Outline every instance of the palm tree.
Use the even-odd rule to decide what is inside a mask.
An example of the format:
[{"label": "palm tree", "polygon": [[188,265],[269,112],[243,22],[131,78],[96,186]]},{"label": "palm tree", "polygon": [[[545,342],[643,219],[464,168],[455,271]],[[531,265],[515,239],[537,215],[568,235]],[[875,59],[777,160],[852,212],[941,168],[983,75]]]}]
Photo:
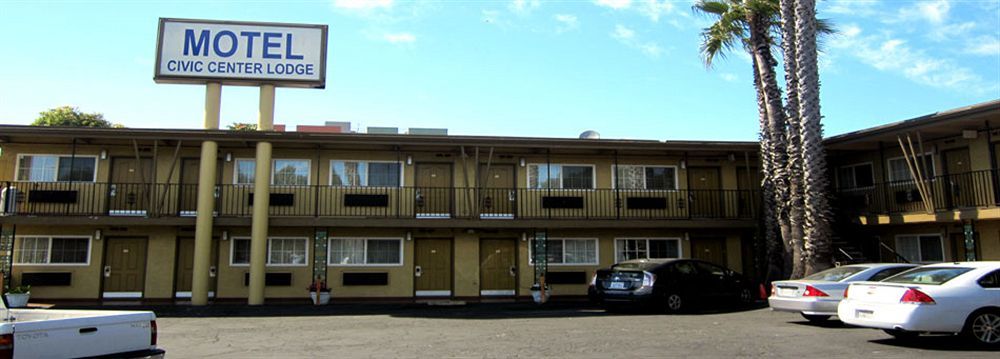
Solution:
[{"label": "palm tree", "polygon": [[788,199],[788,219],[790,231],[784,239],[788,248],[795,248],[790,252],[791,272],[791,278],[801,278],[805,272],[802,254],[804,232],[803,227],[804,222],[802,150],[800,134],[800,124],[797,74],[794,0],[780,0],[779,4],[781,21],[781,32],[786,86],[786,121],[789,127],[786,133],[787,151],[787,170],[789,191]]},{"label": "palm tree", "polygon": [[815,0],[795,0],[795,56],[799,111],[801,118],[800,134],[802,150],[805,218],[803,244],[806,275],[822,270],[830,266],[831,248],[831,211],[827,192],[829,184],[825,152],[822,143],[822,132],[819,91],[818,56],[816,40],[819,25],[815,17]]}]

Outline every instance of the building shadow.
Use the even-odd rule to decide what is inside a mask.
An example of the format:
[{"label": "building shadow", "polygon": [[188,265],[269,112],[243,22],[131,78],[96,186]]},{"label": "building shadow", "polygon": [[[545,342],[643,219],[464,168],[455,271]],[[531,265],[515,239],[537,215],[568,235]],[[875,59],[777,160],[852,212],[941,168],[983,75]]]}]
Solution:
[{"label": "building shadow", "polygon": [[983,345],[977,344],[966,338],[961,336],[947,335],[930,335],[920,336],[914,339],[908,340],[901,340],[886,336],[886,338],[871,340],[869,342],[877,344],[895,347],[936,351],[961,352],[995,352],[1000,353],[1000,347],[989,348]]}]

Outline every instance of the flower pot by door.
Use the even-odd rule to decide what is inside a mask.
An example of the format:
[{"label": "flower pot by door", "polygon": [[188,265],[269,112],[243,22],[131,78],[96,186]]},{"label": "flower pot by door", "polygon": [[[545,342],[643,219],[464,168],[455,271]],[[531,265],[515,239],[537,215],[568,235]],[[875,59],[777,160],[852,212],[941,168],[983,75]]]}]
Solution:
[{"label": "flower pot by door", "polygon": [[25,307],[29,300],[30,296],[30,292],[26,293],[9,293],[5,294],[7,301],[7,305],[12,308],[18,308]]},{"label": "flower pot by door", "polygon": [[310,292],[310,296],[314,304],[325,305],[329,303],[330,299],[330,293],[328,292],[319,292],[318,301],[317,303],[317,292]]}]

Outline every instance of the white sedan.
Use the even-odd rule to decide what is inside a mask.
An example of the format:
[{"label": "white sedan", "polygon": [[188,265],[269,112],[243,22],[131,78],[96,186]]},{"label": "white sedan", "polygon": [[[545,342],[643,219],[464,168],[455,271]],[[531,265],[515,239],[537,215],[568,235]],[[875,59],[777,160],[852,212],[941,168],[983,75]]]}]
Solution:
[{"label": "white sedan", "polygon": [[935,264],[916,268],[879,282],[861,282],[850,284],[838,309],[838,317],[846,324],[881,329],[898,339],[911,339],[922,333],[940,333],[963,334],[979,343],[996,347],[1000,346],[1000,262],[957,262]]},{"label": "white sedan", "polygon": [[798,312],[806,319],[812,322],[821,322],[836,314],[838,305],[842,298],[842,293],[850,283],[861,281],[879,281],[918,266],[914,264],[894,263],[871,263],[869,264],[854,264],[837,267],[816,273],[798,280],[776,281],[772,283],[772,294],[768,299],[771,309],[775,311]]}]

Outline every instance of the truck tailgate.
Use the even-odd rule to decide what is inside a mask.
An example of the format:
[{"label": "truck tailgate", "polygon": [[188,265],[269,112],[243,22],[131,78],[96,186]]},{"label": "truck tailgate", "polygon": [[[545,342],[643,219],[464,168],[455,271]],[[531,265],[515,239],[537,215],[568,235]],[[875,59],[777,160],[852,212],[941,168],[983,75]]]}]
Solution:
[{"label": "truck tailgate", "polygon": [[13,326],[15,358],[63,358],[96,356],[152,349],[156,346],[151,344],[154,314],[149,312],[46,310],[43,318],[31,321],[34,313],[27,313],[16,319]]}]

